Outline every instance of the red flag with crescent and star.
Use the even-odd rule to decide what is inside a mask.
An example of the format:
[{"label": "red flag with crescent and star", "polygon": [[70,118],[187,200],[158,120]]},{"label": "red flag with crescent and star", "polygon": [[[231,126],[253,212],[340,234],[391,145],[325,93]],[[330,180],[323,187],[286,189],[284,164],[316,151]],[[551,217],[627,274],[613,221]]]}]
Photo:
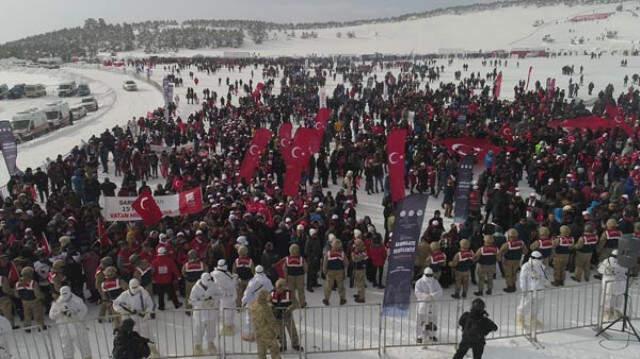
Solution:
[{"label": "red flag with crescent and star", "polygon": [[328,123],[331,112],[328,108],[321,108],[317,113],[315,121],[316,137],[312,138],[312,142],[310,147],[313,153],[317,153],[320,149]]},{"label": "red flag with crescent and star", "polygon": [[139,195],[137,199],[133,202],[131,206],[140,216],[146,226],[152,226],[158,223],[162,220],[163,214],[157,203],[151,194],[147,192],[144,192]]},{"label": "red flag with crescent and star", "polygon": [[405,145],[407,133],[405,129],[393,129],[387,138],[387,155],[388,169],[390,181],[392,202],[397,202],[401,200],[405,197]]},{"label": "red flag with crescent and star", "polygon": [[293,129],[292,123],[286,122],[281,125],[279,129],[278,136],[279,148],[284,159],[285,163],[289,163],[290,159],[290,148],[293,142],[292,135],[292,127]]},{"label": "red flag with crescent and star", "polygon": [[247,149],[240,168],[239,173],[240,178],[244,179],[250,183],[253,178],[261,157],[265,150],[272,136],[272,134],[270,130],[264,128],[260,128],[255,133],[251,143]]},{"label": "red flag with crescent and star", "polygon": [[312,128],[298,128],[289,150],[288,155],[284,156],[286,167],[287,168],[285,178],[283,192],[288,196],[293,196],[297,195],[302,174],[307,168],[309,164],[309,161],[314,152],[312,150],[313,142],[317,135],[317,130]]}]

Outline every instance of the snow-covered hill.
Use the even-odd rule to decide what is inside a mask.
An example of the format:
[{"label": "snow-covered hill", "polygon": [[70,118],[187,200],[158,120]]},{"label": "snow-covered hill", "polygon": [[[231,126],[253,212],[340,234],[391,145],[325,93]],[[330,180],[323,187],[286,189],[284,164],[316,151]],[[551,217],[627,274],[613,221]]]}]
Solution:
[{"label": "snow-covered hill", "polygon": [[[633,49],[640,47],[640,1],[628,1],[623,3],[622,11],[617,11],[618,4],[606,4],[573,6],[559,5],[548,6],[520,5],[476,12],[443,15],[429,18],[417,18],[397,22],[369,24],[349,27],[309,30],[317,33],[317,38],[301,39],[302,31],[289,32],[273,31],[269,33],[269,39],[260,44],[256,44],[247,39],[241,48],[207,50],[181,50],[177,55],[192,56],[197,54],[221,56],[227,53],[240,51],[263,56],[294,55],[347,55],[380,53],[391,54],[410,54],[443,53],[467,51],[485,51],[530,48],[545,48],[553,51]],[[575,16],[609,13],[608,19],[577,22],[571,21]],[[126,55],[149,56],[140,51]],[[350,38],[347,33],[352,33],[356,37]],[[546,34],[549,41],[542,41]],[[615,37],[607,38],[607,32],[611,37],[617,32]]]}]

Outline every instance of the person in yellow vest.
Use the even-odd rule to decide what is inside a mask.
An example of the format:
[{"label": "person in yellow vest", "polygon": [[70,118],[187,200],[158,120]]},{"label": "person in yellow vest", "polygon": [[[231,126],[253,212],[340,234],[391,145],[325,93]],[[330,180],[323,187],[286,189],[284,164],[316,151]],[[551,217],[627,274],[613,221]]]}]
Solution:
[{"label": "person in yellow vest", "polygon": [[[113,261],[111,257],[103,257],[100,261],[100,265],[96,268],[96,272],[94,277],[95,283],[95,287],[100,295],[101,290],[103,280],[104,282],[105,277],[104,273],[105,269],[113,265]],[[97,320],[101,323],[104,318],[108,309],[106,304],[102,301],[102,295],[100,296],[99,319]]]},{"label": "person in yellow vest", "polygon": [[107,315],[109,319],[113,319],[114,329],[120,326],[120,318],[113,309],[113,301],[124,291],[128,289],[126,282],[118,278],[117,267],[111,266],[104,269],[104,279],[99,290],[102,298],[102,305],[108,306],[105,310],[105,315]]},{"label": "person in yellow vest", "polygon": [[252,260],[248,255],[248,249],[245,245],[240,245],[237,250],[238,254],[238,259],[237,257],[233,264],[232,273],[237,275],[238,279],[237,284],[237,288],[236,305],[239,309],[242,305],[241,300],[243,296],[250,279],[254,277],[254,264]]},{"label": "person in yellow vest", "polygon": [[[46,328],[44,324],[44,309],[41,301],[43,297],[40,291],[37,283],[34,279],[34,271],[32,267],[24,267],[21,271],[20,279],[15,286],[15,295],[21,300],[24,313],[24,326],[29,328],[33,319],[42,329]],[[25,331],[30,332],[30,328]]]},{"label": "person in yellow vest", "polygon": [[451,296],[456,299],[462,298],[466,298],[469,285],[470,275],[470,271],[473,265],[474,254],[470,249],[470,243],[468,239],[462,239],[460,242],[460,250],[454,256],[452,260],[449,264],[450,267],[454,268],[455,284],[455,292]]},{"label": "person in yellow vest", "polygon": [[191,291],[196,282],[201,278],[201,276],[204,272],[208,272],[206,266],[203,261],[201,261],[197,251],[192,248],[188,253],[188,261],[183,265],[182,270],[182,274],[185,279],[185,297],[187,300],[187,309],[191,309],[191,305],[188,301],[190,297]]},{"label": "person in yellow vest", "polygon": [[598,260],[601,262],[610,256],[613,250],[618,248],[618,243],[622,236],[622,232],[617,228],[617,223],[615,219],[609,219],[606,223],[606,230],[602,234],[599,241],[598,246]]},{"label": "person in yellow vest", "polygon": [[564,286],[564,283],[567,266],[569,261],[569,257],[574,246],[574,239],[571,235],[571,230],[569,226],[564,225],[560,227],[560,235],[554,238],[555,253],[553,258],[554,278],[553,286]]},{"label": "person in yellow vest", "polygon": [[294,301],[302,308],[307,306],[305,294],[305,289],[304,276],[308,269],[306,261],[300,255],[300,247],[296,244],[292,244],[289,248],[289,253],[290,255],[285,258],[284,267],[284,278],[286,281],[288,288],[292,293]]},{"label": "person in yellow vest", "polygon": [[571,278],[579,283],[583,280],[589,281],[590,277],[591,263],[592,256],[598,243],[598,237],[594,232],[593,226],[590,224],[586,224],[584,228],[584,233],[578,240],[575,245],[576,252],[575,275]]},{"label": "person in yellow vest", "polygon": [[346,257],[342,248],[342,242],[336,239],[331,245],[331,249],[325,254],[323,264],[323,272],[325,275],[326,279],[324,287],[324,295],[323,304],[328,306],[332,290],[336,284],[340,298],[340,305],[346,304],[346,297],[344,283],[346,275],[345,271],[348,267],[348,260]]},{"label": "person in yellow vest", "polygon": [[531,252],[538,251],[542,255],[541,259],[545,266],[545,267],[549,267],[549,262],[552,254],[553,248],[553,241],[550,236],[550,230],[546,227],[539,227],[538,234],[539,238],[530,245]]},{"label": "person in yellow vest", "polygon": [[153,280],[152,282],[153,272],[152,267],[148,260],[144,258],[139,257],[136,253],[130,256],[130,262],[133,266],[133,278],[137,279],[142,287],[151,295],[153,295]]},{"label": "person in yellow vest", "polygon": [[365,288],[366,266],[367,261],[368,257],[365,246],[364,242],[359,238],[354,241],[354,248],[351,254],[351,258],[353,265],[354,284],[358,293],[354,295],[356,303],[365,303]]},{"label": "person in yellow vest", "polygon": [[52,265],[51,271],[48,277],[48,281],[51,283],[51,287],[52,297],[55,301],[59,296],[59,292],[62,286],[66,285],[66,279],[63,273],[64,269],[64,260],[55,260]]},{"label": "person in yellow vest", "polygon": [[507,293],[512,293],[516,291],[517,274],[520,268],[523,255],[526,255],[527,251],[527,247],[523,241],[518,239],[518,231],[512,228],[506,232],[506,236],[507,240],[501,247],[497,255],[503,266],[506,287],[502,290]]},{"label": "person in yellow vest", "polygon": [[474,259],[478,264],[476,268],[478,277],[478,291],[474,293],[477,296],[483,296],[485,281],[487,285],[487,290],[485,294],[490,295],[492,294],[493,284],[493,279],[496,272],[496,266],[497,262],[498,250],[494,243],[494,239],[492,235],[484,235],[484,245],[478,249],[474,256]]},{"label": "person in yellow vest", "polygon": [[430,254],[427,258],[426,265],[432,269],[433,273],[433,278],[439,280],[443,270],[447,265],[447,257],[445,253],[441,250],[439,241],[435,241],[430,244]]},{"label": "person in yellow vest", "polygon": [[10,322],[13,327],[15,327],[13,313],[13,303],[11,297],[14,293],[12,289],[6,276],[0,275],[0,314],[6,318]]}]

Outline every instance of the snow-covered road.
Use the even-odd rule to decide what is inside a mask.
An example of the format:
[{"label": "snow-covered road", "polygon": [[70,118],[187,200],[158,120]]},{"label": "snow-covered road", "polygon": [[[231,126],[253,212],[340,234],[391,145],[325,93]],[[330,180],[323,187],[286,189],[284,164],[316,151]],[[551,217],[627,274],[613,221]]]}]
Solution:
[{"label": "snow-covered road", "polygon": [[[154,87],[141,81],[137,81],[139,90],[135,92],[128,92],[122,89],[122,83],[127,79],[131,79],[128,75],[94,69],[80,68],[65,68],[64,70],[73,75],[77,75],[92,79],[108,87],[107,95],[113,97],[106,106],[97,113],[90,114],[87,118],[76,122],[73,126],[66,127],[19,146],[17,162],[19,168],[23,170],[29,167],[35,168],[44,164],[47,158],[55,159],[58,154],[66,154],[75,146],[80,144],[82,140],[87,140],[93,135],[98,135],[108,128],[112,128],[116,125],[124,125],[133,116],[145,115],[147,111],[162,104],[162,96]],[[9,178],[4,162],[0,160],[0,183],[6,183]]]}]

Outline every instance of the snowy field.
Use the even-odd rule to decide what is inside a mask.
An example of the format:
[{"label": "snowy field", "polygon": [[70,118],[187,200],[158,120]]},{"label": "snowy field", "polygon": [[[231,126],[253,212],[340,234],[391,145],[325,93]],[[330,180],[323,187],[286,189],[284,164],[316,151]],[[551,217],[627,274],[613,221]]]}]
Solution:
[{"label": "snowy field", "polygon": [[[605,49],[627,49],[640,47],[639,1],[625,1],[623,12],[615,12],[618,3],[576,6],[557,5],[540,7],[534,6],[517,6],[458,15],[454,14],[422,19],[412,19],[400,22],[362,25],[351,27],[311,30],[318,33],[318,39],[300,39],[302,31],[296,31],[296,38],[281,32],[274,32],[261,44],[255,44],[246,36],[244,45],[240,48],[182,50],[177,53],[161,53],[153,55],[185,56],[204,55],[221,56],[226,52],[247,52],[261,56],[352,55],[383,53],[387,54],[438,53],[464,50],[471,51],[485,51],[530,48],[557,50],[586,51]],[[579,15],[586,15],[596,13],[613,13],[608,20],[573,22],[568,20]],[[140,51],[120,54],[124,56],[143,57],[150,55]],[[618,31],[615,38],[606,38],[607,31]],[[542,40],[548,34],[554,42],[546,42]],[[538,20],[543,20],[542,26],[532,26]],[[349,32],[355,33],[355,38],[346,38]],[[581,36],[585,39],[582,45],[577,42]],[[576,40],[576,44],[572,44],[572,39]]]}]

